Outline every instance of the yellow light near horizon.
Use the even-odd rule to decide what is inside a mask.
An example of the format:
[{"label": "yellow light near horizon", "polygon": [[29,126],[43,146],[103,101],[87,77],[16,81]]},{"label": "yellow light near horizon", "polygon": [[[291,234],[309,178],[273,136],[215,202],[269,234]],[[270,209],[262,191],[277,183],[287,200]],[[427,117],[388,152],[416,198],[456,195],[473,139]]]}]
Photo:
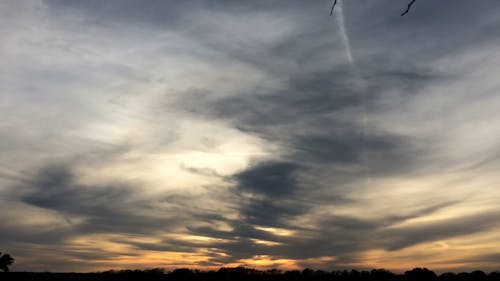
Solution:
[{"label": "yellow light near horizon", "polygon": [[488,261],[481,260],[482,257],[497,253],[494,251],[500,247],[500,243],[496,242],[492,242],[496,234],[494,233],[479,233],[466,236],[460,236],[444,240],[438,240],[426,243],[423,243],[402,249],[391,251],[382,249],[367,251],[360,256],[359,262],[342,265],[348,267],[375,268],[383,268],[395,271],[403,271],[418,267],[426,267],[438,272],[451,271],[456,271],[465,268],[471,268],[494,269],[499,265]]},{"label": "yellow light near horizon", "polygon": [[282,269],[294,269],[298,268],[297,263],[296,265],[296,260],[291,259],[277,258],[273,258],[272,256],[264,255],[256,255],[251,258],[247,259],[240,259],[233,263],[226,264],[225,266],[229,267],[233,267],[242,266],[255,268],[259,269],[270,268],[274,268],[278,267]]},{"label": "yellow light near horizon", "polygon": [[258,244],[268,246],[277,246],[282,245],[282,243],[265,240],[255,239],[249,239],[256,244]]},{"label": "yellow light near horizon", "polygon": [[209,237],[209,236],[194,235],[188,234],[169,234],[171,235],[162,236],[166,238],[166,239],[171,238],[175,240],[189,241],[206,244],[215,243],[222,243],[229,242],[229,240],[225,239]]},{"label": "yellow light near horizon", "polygon": [[260,226],[256,226],[253,228],[260,230],[268,232],[278,236],[293,236],[295,233],[295,231],[281,228],[265,227]]},{"label": "yellow light near horizon", "polygon": [[202,264],[210,261],[213,256],[208,253],[173,252],[142,251],[140,252],[134,252],[134,255],[125,255],[114,257],[113,259],[103,260],[95,260],[94,262],[96,266],[100,266],[97,270],[122,269],[131,269],[160,268],[164,268],[168,270],[179,268],[195,268],[203,270],[218,269],[218,265],[207,266]]}]

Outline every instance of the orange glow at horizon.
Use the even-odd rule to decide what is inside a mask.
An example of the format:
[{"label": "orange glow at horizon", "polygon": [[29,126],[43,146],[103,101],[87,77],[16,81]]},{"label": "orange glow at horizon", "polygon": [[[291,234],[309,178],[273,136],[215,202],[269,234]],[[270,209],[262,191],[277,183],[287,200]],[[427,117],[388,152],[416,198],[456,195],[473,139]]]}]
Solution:
[{"label": "orange glow at horizon", "polygon": [[[437,271],[453,271],[460,268],[473,267],[483,267],[494,268],[496,264],[481,262],[472,263],[465,260],[473,260],[480,253],[491,253],[493,249],[498,248],[498,244],[486,243],[491,237],[483,235],[470,236],[470,242],[464,243],[461,237],[417,245],[410,247],[392,251],[379,249],[365,251],[359,255],[357,261],[345,263],[333,256],[329,256],[301,259],[292,259],[281,256],[261,255],[255,255],[250,258],[245,258],[226,263],[217,261],[231,259],[231,254],[209,246],[214,242],[221,243],[225,240],[210,237],[186,235],[169,235],[157,237],[130,237],[117,235],[103,234],[101,235],[81,236],[70,241],[71,246],[66,246],[67,253],[92,253],[99,250],[104,258],[96,258],[91,260],[75,258],[70,255],[66,258],[77,264],[83,264],[93,271],[103,271],[111,269],[129,269],[162,268],[169,270],[177,268],[188,268],[204,270],[216,270],[222,267],[237,267],[241,266],[263,270],[276,268],[283,270],[299,270],[307,268],[327,270],[340,269],[362,269],[383,268],[397,273],[417,267],[425,267]],[[156,244],[166,237],[174,238],[178,241],[189,241],[199,243],[200,247],[194,251],[154,250],[141,250],[133,246],[133,242]],[[255,239],[254,243],[270,247],[281,245],[275,242]]]},{"label": "orange glow at horizon", "polygon": [[240,259],[233,263],[225,264],[225,267],[236,267],[241,266],[254,268],[259,269],[268,269],[272,268],[289,269],[295,269],[299,268],[297,265],[295,260],[282,258],[274,258],[270,256],[266,255],[256,255],[251,258],[247,259]]}]

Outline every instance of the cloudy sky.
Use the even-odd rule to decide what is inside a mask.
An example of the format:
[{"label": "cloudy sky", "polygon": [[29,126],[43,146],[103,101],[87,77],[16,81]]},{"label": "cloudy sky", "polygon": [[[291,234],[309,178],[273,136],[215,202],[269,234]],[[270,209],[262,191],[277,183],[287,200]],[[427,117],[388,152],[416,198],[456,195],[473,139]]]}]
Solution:
[{"label": "cloudy sky", "polygon": [[478,269],[495,270],[500,265],[500,120],[500,4],[495,0],[418,0],[406,16],[400,17],[408,1],[376,0],[343,0],[330,18],[330,1],[274,0],[239,1],[213,0],[104,0],[72,1],[60,0],[0,1],[0,220],[0,251],[9,253],[17,260],[12,270],[91,271],[115,268],[187,267],[204,269],[239,265],[261,268],[384,268],[396,271],[423,265],[437,271]]}]

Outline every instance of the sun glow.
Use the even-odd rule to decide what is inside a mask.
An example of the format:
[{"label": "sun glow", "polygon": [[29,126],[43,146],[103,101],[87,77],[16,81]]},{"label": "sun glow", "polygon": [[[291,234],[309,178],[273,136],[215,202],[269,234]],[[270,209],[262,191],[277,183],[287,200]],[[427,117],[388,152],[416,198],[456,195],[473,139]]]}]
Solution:
[{"label": "sun glow", "polygon": [[295,260],[282,258],[274,257],[267,255],[256,255],[251,258],[245,259],[240,259],[233,263],[227,264],[224,266],[231,267],[235,267],[240,266],[256,268],[264,269],[267,268],[295,269],[298,268]]}]

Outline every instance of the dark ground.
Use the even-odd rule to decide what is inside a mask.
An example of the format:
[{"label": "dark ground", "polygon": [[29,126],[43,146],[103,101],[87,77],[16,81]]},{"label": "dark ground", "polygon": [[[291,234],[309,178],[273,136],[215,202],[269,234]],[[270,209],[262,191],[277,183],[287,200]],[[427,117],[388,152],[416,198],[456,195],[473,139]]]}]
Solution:
[{"label": "dark ground", "polygon": [[202,271],[186,269],[177,269],[170,272],[166,272],[162,269],[140,270],[131,270],[111,271],[96,273],[54,273],[8,272],[0,274],[0,280],[13,281],[21,280],[38,281],[116,281],[138,280],[151,281],[159,280],[172,281],[180,280],[193,281],[215,280],[219,281],[263,281],[261,280],[278,281],[310,280],[317,281],[335,280],[384,281],[423,281],[427,280],[444,281],[500,281],[500,272],[485,273],[482,271],[478,271],[459,273],[445,273],[438,275],[432,271],[425,268],[417,268],[407,271],[403,274],[396,274],[383,269],[376,269],[369,271],[346,270],[342,271],[333,271],[331,272],[307,269],[300,271],[281,271],[276,269],[263,271],[239,267],[237,268],[222,268],[217,271]]}]

